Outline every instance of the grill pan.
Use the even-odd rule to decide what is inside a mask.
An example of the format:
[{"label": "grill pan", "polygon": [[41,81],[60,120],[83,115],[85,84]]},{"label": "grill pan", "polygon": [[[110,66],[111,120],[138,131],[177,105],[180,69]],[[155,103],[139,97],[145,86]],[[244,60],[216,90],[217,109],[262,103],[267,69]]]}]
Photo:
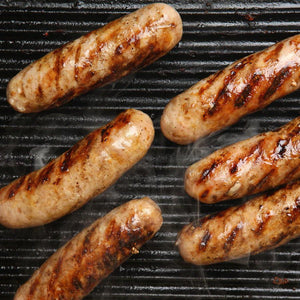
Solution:
[{"label": "grill pan", "polygon": [[136,108],[148,113],[154,122],[156,133],[154,142],[147,156],[122,177],[115,185],[77,211],[50,224],[32,229],[12,230],[0,226],[0,300],[12,299],[15,292],[49,256],[78,232],[115,207],[134,198],[149,196],[158,203],[163,212],[164,224],[157,236],[143,247],[138,255],[132,257],[100,284],[86,299],[190,299],[300,299],[300,238],[274,250],[236,261],[202,267],[193,266],[183,262],[174,245],[178,231],[186,224],[200,216],[221,210],[246,200],[242,199],[211,205],[199,204],[185,193],[183,187],[183,175],[187,166],[221,147],[265,131],[275,129],[299,115],[300,90],[276,101],[264,110],[245,117],[236,124],[207,138],[188,146],[178,146],[166,140],[160,130],[159,123],[162,110],[171,98],[210,74],[247,55],[265,48],[276,42],[300,32],[300,5],[299,1],[267,0],[215,1],[167,1],[179,11],[183,19],[184,35],[179,45],[164,57],[146,68],[115,83],[90,92],[59,108],[37,114],[23,115],[15,112],[6,102],[5,91],[8,80],[28,64],[63,44],[105,24],[114,19],[152,2],[149,1],[103,1],[89,0],[13,1],[5,0],[0,4],[0,187],[19,177],[40,167],[65,151],[89,132],[103,125],[127,108]]}]

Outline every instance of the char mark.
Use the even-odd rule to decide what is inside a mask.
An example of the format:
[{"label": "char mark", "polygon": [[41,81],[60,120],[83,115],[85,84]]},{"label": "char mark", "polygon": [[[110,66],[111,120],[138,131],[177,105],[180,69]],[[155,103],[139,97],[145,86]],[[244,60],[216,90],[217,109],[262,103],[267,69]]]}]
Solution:
[{"label": "char mark", "polygon": [[[292,180],[297,179],[297,175],[296,177],[294,176],[298,173],[300,166],[299,164],[295,166],[285,177],[285,179],[289,179],[286,181],[288,181]],[[299,161],[299,158],[298,159]]]},{"label": "char mark", "polygon": [[237,97],[234,102],[234,106],[238,108],[240,108],[242,107],[250,100],[253,93],[252,93],[254,89],[258,84],[262,75],[257,74],[253,74],[253,75],[250,81],[242,91]]},{"label": "char mark", "polygon": [[75,55],[74,68],[74,78],[76,82],[78,82],[79,70],[79,60],[81,51],[82,43],[79,43],[79,45],[77,47]]},{"label": "char mark", "polygon": [[58,97],[55,101],[55,103],[51,106],[49,107],[52,108],[62,105],[66,103],[73,98],[74,95],[76,94],[75,89],[72,89],[68,91],[62,96]]},{"label": "char mark", "polygon": [[209,193],[209,191],[207,188],[203,193],[199,195],[199,199],[203,199],[207,197]]},{"label": "char mark", "polygon": [[291,72],[290,67],[286,67],[282,69],[281,70],[281,71],[276,74],[272,82],[266,92],[262,97],[262,100],[265,101],[269,99],[277,90],[291,74]]},{"label": "char mark", "polygon": [[232,167],[230,169],[230,173],[233,174],[237,172],[238,170],[238,168],[237,163],[234,163]]},{"label": "char mark", "polygon": [[38,87],[38,97],[39,99],[43,99],[43,90],[41,85],[39,82]]},{"label": "char mark", "polygon": [[76,277],[75,277],[73,278],[72,279],[72,283],[73,287],[77,290],[82,290],[83,288],[81,281]]},{"label": "char mark", "polygon": [[287,148],[286,150],[286,148],[289,142],[288,140],[283,139],[279,139],[277,142],[277,146],[275,151],[276,155],[275,156],[276,160],[279,159],[283,158],[285,153],[286,153]]},{"label": "char mark", "polygon": [[259,222],[257,228],[252,231],[257,235],[261,235],[267,224],[271,217],[270,213],[267,213],[266,215],[262,217],[262,218]]},{"label": "char mark", "polygon": [[33,297],[35,293],[38,289],[37,288],[40,284],[40,279],[38,278],[41,278],[37,276],[30,286],[29,293],[29,299]]},{"label": "char mark", "polygon": [[239,224],[234,228],[233,229],[227,238],[223,246],[223,248],[225,252],[229,252],[231,248],[232,247],[237,235],[241,229],[242,228],[241,224]]},{"label": "char mark", "polygon": [[294,204],[291,210],[286,213],[286,214],[288,218],[287,222],[290,224],[294,222],[298,219],[300,212],[300,196],[298,196],[295,200]]},{"label": "char mark", "polygon": [[251,251],[250,255],[254,255],[270,249],[276,248],[277,246],[281,245],[282,241],[286,241],[286,239],[289,235],[289,233],[287,232],[281,232],[279,235],[272,238],[267,242],[267,244],[254,250],[255,251]]},{"label": "char mark", "polygon": [[60,89],[59,83],[60,77],[61,65],[62,67],[61,57],[63,49],[63,47],[57,49],[52,53],[54,54],[56,58],[54,67],[55,77],[55,81],[57,93],[59,93]]},{"label": "char mark", "polygon": [[198,184],[201,184],[202,182],[208,178],[208,177],[217,166],[218,165],[216,161],[214,161],[211,166],[203,171],[199,180],[198,179]]},{"label": "char mark", "polygon": [[24,176],[11,183],[10,189],[9,187],[8,198],[10,199],[15,196],[18,191],[22,185],[25,180],[26,176]]},{"label": "char mark", "polygon": [[129,113],[123,112],[125,113],[120,114],[114,121],[108,124],[101,129],[101,142],[106,142],[108,139],[110,135],[113,128],[117,129],[116,130],[120,129],[126,125],[130,122],[131,116]]},{"label": "char mark", "polygon": [[204,251],[206,248],[208,243],[211,238],[211,234],[208,229],[205,233],[201,240],[199,247],[199,251]]},{"label": "char mark", "polygon": [[53,268],[52,272],[48,281],[48,287],[46,287],[47,289],[53,297],[56,293],[56,291],[55,287],[57,283],[57,280],[59,276],[59,274],[61,270],[63,260],[64,259],[60,256],[57,261],[54,267]]},{"label": "char mark", "polygon": [[65,172],[69,171],[69,169],[74,161],[75,161],[75,157],[73,157],[75,152],[76,152],[79,147],[79,143],[76,144],[66,152],[63,154],[63,158],[60,164],[60,168],[61,172]]},{"label": "char mark", "polygon": [[[204,116],[204,119],[207,115],[211,116],[216,112],[217,112],[224,102],[226,102],[227,98],[230,97],[227,93],[228,87],[227,89],[228,84],[234,80],[239,73],[238,72],[243,69],[252,58],[250,57],[246,57],[241,61],[232,66],[230,70],[228,71],[230,72],[224,79],[223,84],[212,104],[213,105]],[[213,82],[219,75],[217,72],[218,76],[212,78]]]},{"label": "char mark", "polygon": [[282,49],[284,44],[283,42],[279,42],[275,47],[275,48],[270,51],[267,52],[269,53],[265,56],[264,61],[266,63],[271,60],[271,61],[275,61],[277,60]]},{"label": "char mark", "polygon": [[43,168],[39,174],[36,180],[38,182],[36,183],[40,183],[42,184],[48,181],[49,179],[49,177],[54,168],[55,163],[53,162],[50,163]]},{"label": "char mark", "polygon": [[214,213],[213,213],[202,218],[196,220],[191,223],[190,229],[193,231],[197,228],[199,228],[199,229],[207,222],[213,219],[222,218],[224,216],[225,212],[226,211],[222,211]]},{"label": "char mark", "polygon": [[212,77],[208,80],[208,84],[212,85],[215,80],[223,74],[224,70],[219,70],[219,71],[212,75]]},{"label": "char mark", "polygon": [[273,167],[267,174],[261,178],[260,179],[255,185],[249,185],[249,187],[247,191],[248,194],[253,194],[260,191],[264,190],[268,185],[267,186],[267,181],[271,178],[275,171],[275,170]]}]

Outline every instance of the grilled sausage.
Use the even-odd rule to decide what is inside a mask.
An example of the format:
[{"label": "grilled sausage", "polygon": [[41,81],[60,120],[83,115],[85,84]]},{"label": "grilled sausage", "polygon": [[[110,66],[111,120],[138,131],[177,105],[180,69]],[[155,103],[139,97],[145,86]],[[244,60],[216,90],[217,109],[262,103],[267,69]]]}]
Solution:
[{"label": "grilled sausage", "polygon": [[300,236],[300,182],[295,183],[270,194],[257,197],[239,206],[233,207],[213,215],[209,215],[184,227],[178,238],[177,243],[181,255],[186,262],[198,265],[204,265],[217,263],[259,253],[266,250],[272,249]]},{"label": "grilled sausage", "polygon": [[192,197],[202,202],[209,203],[214,203],[228,199],[239,198],[249,194],[253,194],[285,184],[300,177],[300,116],[276,131],[267,132],[218,150],[207,157],[193,164],[186,170],[185,177],[185,188],[187,193]]},{"label": "grilled sausage", "polygon": [[0,223],[7,227],[20,228],[38,226],[55,220],[77,209],[86,203],[91,198],[102,192],[110,186],[125,172],[141,159],[147,152],[153,140],[154,130],[151,119],[145,114],[138,110],[130,109],[120,114],[116,119],[106,125],[92,132],[66,152],[39,170],[33,172],[14,181],[0,190]]},{"label": "grilled sausage", "polygon": [[172,99],[165,108],[161,120],[161,128],[164,135],[173,142],[180,144],[188,144],[193,142],[200,138],[227,126],[234,124],[243,116],[263,108],[278,98],[294,91],[300,87],[300,35],[296,35],[280,42],[265,50],[251,55],[239,60],[226,68],[197,83],[186,91]]},{"label": "grilled sausage", "polygon": [[160,228],[162,224],[162,217],[159,207],[149,197],[140,199],[132,200],[116,208],[102,218],[99,219],[87,228],[82,231],[50,257],[33,275],[28,282],[19,288],[14,298],[15,300],[54,299],[60,299],[77,300],[81,299],[88,294],[105,278],[116,268],[133,254],[136,254],[142,245],[154,236],[154,235]]},{"label": "grilled sausage", "polygon": [[128,15],[114,21],[99,29],[93,31],[55,50],[28,66],[14,77],[9,83],[7,89],[7,100],[15,110],[25,113],[37,112],[62,105],[77,96],[93,88],[103,86],[150,64],[171,50],[179,41],[182,35],[182,21],[176,10],[166,4],[156,3],[144,7]]}]

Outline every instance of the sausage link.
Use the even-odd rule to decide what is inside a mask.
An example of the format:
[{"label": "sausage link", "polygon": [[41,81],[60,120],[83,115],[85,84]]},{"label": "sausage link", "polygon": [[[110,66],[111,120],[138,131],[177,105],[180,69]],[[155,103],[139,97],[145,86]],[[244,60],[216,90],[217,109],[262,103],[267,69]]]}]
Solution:
[{"label": "sausage link", "polygon": [[92,132],[66,152],[39,170],[33,172],[14,181],[0,190],[0,223],[7,227],[16,228],[22,228],[42,225],[53,221],[81,207],[90,199],[108,188],[125,172],[141,159],[147,152],[154,138],[154,130],[152,122],[149,116],[138,110],[130,109],[121,114],[108,124]]},{"label": "sausage link", "polygon": [[278,98],[286,95],[294,91],[300,87],[300,35],[296,35],[280,42],[267,49],[244,58],[230,65],[226,68],[197,83],[186,91],[173,98],[165,108],[161,120],[161,128],[164,135],[173,142],[180,144],[188,144],[193,142],[200,138],[227,126],[234,124],[243,116],[263,108]]},{"label": "sausage link", "polygon": [[209,203],[215,203],[220,201],[242,197],[246,195],[258,193],[287,183],[293,180],[300,178],[300,116],[278,130],[261,134],[216,151],[207,157],[193,164],[186,170],[185,177],[185,191],[192,197],[202,202]]},{"label": "sausage link", "polygon": [[272,249],[300,236],[300,182],[297,182],[270,194],[266,194],[255,198],[239,206],[233,207],[213,215],[209,215],[184,227],[178,238],[177,243],[181,255],[186,262],[198,265],[203,265],[212,264],[256,254],[266,250]]},{"label": "sausage link", "polygon": [[97,87],[103,86],[150,64],[171,50],[179,41],[182,35],[182,21],[176,10],[170,6],[162,3],[156,3],[144,7],[132,13],[114,21],[99,29],[93,31],[55,50],[28,66],[14,77],[9,83],[7,89],[7,100],[15,110],[24,113],[37,112],[62,105],[77,96]]},{"label": "sausage link", "polygon": [[26,283],[19,288],[13,300],[58,299],[79,300],[88,294],[105,278],[115,269],[132,255],[137,253],[141,246],[155,235],[162,225],[162,217],[159,207],[150,198],[146,197],[141,199],[132,200],[116,208],[103,217],[99,219],[87,228],[83,230],[55,253],[40,267]]}]

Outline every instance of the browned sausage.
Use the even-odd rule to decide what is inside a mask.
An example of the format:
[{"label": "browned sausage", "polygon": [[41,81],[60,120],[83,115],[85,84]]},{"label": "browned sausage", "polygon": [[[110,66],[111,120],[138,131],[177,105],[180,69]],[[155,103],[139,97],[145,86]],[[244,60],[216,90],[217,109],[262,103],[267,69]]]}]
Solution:
[{"label": "browned sausage", "polygon": [[138,110],[130,109],[121,114],[108,124],[92,132],[66,152],[42,168],[14,181],[0,190],[0,223],[10,228],[20,228],[38,226],[55,220],[77,209],[86,203],[91,198],[102,192],[110,186],[125,172],[141,159],[147,152],[154,138],[154,130],[152,122],[149,116]]},{"label": "browned sausage", "polygon": [[162,3],[156,3],[144,7],[132,13],[114,21],[99,29],[93,31],[55,50],[28,66],[14,77],[9,83],[7,89],[7,99],[15,110],[25,113],[37,112],[62,105],[76,96],[86,92],[93,88],[103,86],[150,64],[171,50],[179,41],[182,35],[182,21],[176,10],[170,6]]},{"label": "browned sausage", "polygon": [[154,235],[160,228],[162,224],[162,217],[159,207],[148,197],[140,199],[132,200],[116,208],[103,217],[99,219],[87,228],[82,231],[50,257],[33,275],[30,280],[19,288],[14,298],[16,300],[52,300],[56,299],[75,300],[81,299],[88,294],[105,278],[116,268],[133,254],[136,254],[142,245],[154,236]]},{"label": "browned sausage", "polygon": [[300,181],[272,193],[257,197],[239,206],[233,207],[213,215],[209,215],[184,227],[178,238],[177,243],[181,255],[186,262],[198,265],[204,265],[217,263],[259,253],[266,250],[272,249],[300,236]]},{"label": "browned sausage", "polygon": [[249,194],[253,194],[267,190],[277,186],[285,184],[300,177],[300,116],[278,130],[261,134],[216,151],[207,157],[193,164],[186,170],[185,177],[185,188],[188,194],[201,202],[210,203],[214,203],[228,199],[239,198]]},{"label": "browned sausage", "polygon": [[218,72],[199,82],[186,91],[172,99],[165,108],[161,120],[161,128],[164,135],[173,142],[180,144],[188,144],[195,141],[200,138],[227,126],[234,124],[243,116],[263,108],[278,98],[288,94],[299,88],[300,84],[300,35],[296,35],[280,42],[265,50],[246,57],[234,63],[223,70]]}]

